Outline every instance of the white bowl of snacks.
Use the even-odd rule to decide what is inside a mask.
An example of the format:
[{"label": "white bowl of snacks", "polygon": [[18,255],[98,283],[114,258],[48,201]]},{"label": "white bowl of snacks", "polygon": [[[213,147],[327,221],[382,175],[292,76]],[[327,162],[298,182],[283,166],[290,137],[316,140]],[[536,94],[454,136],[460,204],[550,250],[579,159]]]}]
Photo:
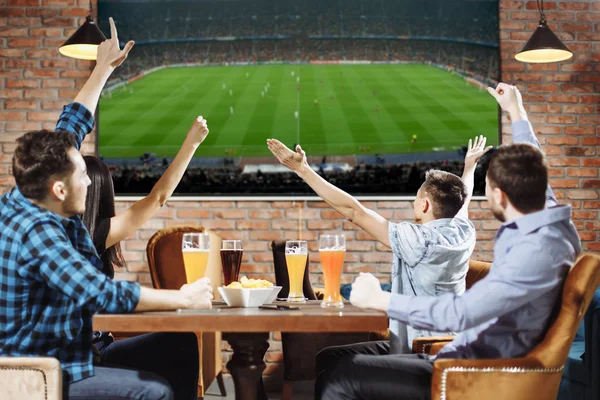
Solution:
[{"label": "white bowl of snacks", "polygon": [[244,276],[237,282],[233,282],[229,285],[225,287],[219,287],[218,290],[226,304],[231,307],[242,307],[247,308],[254,307],[258,307],[264,304],[269,304],[273,302],[282,287],[280,286],[274,286],[271,282],[260,279],[249,279]]}]

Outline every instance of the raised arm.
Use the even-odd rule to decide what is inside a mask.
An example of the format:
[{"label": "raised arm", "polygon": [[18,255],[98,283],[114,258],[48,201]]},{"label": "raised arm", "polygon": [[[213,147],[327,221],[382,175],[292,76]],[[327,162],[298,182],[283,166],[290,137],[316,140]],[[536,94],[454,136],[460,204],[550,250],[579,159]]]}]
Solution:
[{"label": "raised arm", "polygon": [[105,41],[99,45],[98,49],[96,65],[90,76],[72,103],[65,107],[56,125],[56,130],[66,130],[75,134],[77,138],[76,147],[79,149],[86,135],[93,129],[94,121],[93,114],[95,110],[102,90],[112,71],[125,60],[134,43],[133,41],[128,42],[124,49],[120,51],[116,29],[113,19],[110,17],[111,33],[111,39]]},{"label": "raised arm", "polygon": [[[521,95],[517,87],[503,83],[501,83],[494,89],[488,87],[488,91],[497,101],[503,110],[509,113],[512,123],[511,127],[513,136],[513,143],[526,143],[534,146],[543,151],[535,135],[532,127],[527,118],[527,114],[524,107]],[[546,207],[558,205],[558,202],[549,184],[546,191]]]},{"label": "raised arm", "polygon": [[181,147],[173,161],[162,176],[155,185],[149,195],[140,200],[135,203],[123,213],[111,218],[109,232],[106,241],[106,248],[109,248],[132,234],[153,216],[166,202],[175,190],[187,168],[196,150],[209,133],[206,122],[200,115],[193,123]]},{"label": "raised arm", "polygon": [[282,165],[283,164],[298,175],[302,179],[326,202],[347,219],[359,226],[384,245],[390,247],[388,227],[389,221],[384,218],[375,212],[366,208],[358,201],[347,193],[331,184],[318,175],[308,164],[305,153],[298,144],[295,153],[289,149],[282,143],[275,139],[268,139],[267,143],[270,150]]},{"label": "raised arm", "polygon": [[129,41],[122,50],[120,49],[117,32],[112,16],[109,20],[111,32],[111,38],[104,41],[98,47],[97,60],[96,65],[92,73],[76,97],[74,101],[83,105],[93,113],[96,108],[101,92],[111,73],[126,59],[129,52],[134,45],[134,41]]},{"label": "raised arm", "polygon": [[487,139],[482,135],[481,135],[473,140],[469,139],[467,152],[465,156],[464,166],[464,170],[461,178],[467,189],[467,198],[466,198],[463,206],[457,215],[457,217],[468,218],[468,211],[474,188],[474,175],[477,164],[480,158],[490,150],[494,146],[485,146]]}]

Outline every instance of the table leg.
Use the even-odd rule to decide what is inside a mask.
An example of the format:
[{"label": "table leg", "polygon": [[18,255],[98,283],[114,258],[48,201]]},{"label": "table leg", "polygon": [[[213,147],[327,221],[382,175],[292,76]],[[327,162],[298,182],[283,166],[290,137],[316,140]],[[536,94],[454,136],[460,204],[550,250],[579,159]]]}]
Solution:
[{"label": "table leg", "polygon": [[264,360],[264,356],[269,346],[268,339],[269,333],[223,333],[223,338],[228,341],[234,351],[231,360],[227,363],[227,367],[231,374],[234,381],[235,395],[235,400],[265,400],[267,399],[262,382],[262,373],[266,367]]}]

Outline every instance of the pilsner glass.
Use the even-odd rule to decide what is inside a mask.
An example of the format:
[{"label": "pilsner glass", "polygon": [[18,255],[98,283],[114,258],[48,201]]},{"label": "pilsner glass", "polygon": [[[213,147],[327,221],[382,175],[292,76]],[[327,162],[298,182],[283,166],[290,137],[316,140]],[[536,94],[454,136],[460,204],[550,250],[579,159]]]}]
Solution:
[{"label": "pilsner glass", "polygon": [[306,300],[303,293],[303,278],[305,270],[308,253],[307,248],[307,242],[299,240],[286,240],[285,254],[289,280],[289,294],[287,300],[289,302],[305,302]]},{"label": "pilsner glass", "polygon": [[191,283],[205,276],[210,248],[210,241],[209,234],[205,233],[187,233],[183,235],[182,242],[182,251],[187,283]]},{"label": "pilsner glass", "polygon": [[221,253],[221,259],[224,281],[224,286],[228,286],[230,284],[239,280],[240,269],[243,253],[242,244],[242,240],[223,240],[220,253]]},{"label": "pilsner glass", "polygon": [[343,300],[340,294],[340,283],[346,248],[345,235],[320,235],[320,248],[319,248],[321,263],[323,271],[325,287],[325,292],[324,297],[321,303],[321,307],[329,307],[340,308],[344,307]]}]

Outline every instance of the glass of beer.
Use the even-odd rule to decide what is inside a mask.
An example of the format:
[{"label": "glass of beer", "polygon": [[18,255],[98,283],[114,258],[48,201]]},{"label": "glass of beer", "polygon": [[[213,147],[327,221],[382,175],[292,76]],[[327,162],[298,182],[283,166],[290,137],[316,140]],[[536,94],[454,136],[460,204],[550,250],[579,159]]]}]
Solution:
[{"label": "glass of beer", "polygon": [[205,233],[187,233],[183,235],[182,242],[182,251],[187,283],[191,283],[205,276],[210,248],[210,243],[209,234]]},{"label": "glass of beer", "polygon": [[243,254],[242,244],[242,240],[223,240],[221,247],[221,260],[224,280],[223,285],[227,286],[233,282],[237,282],[239,279],[240,268]]},{"label": "glass of beer", "polygon": [[321,303],[321,307],[329,307],[340,308],[344,307],[343,299],[340,294],[340,282],[346,247],[345,235],[320,235],[320,245],[319,249],[322,268],[324,277],[325,289],[324,297]]},{"label": "glass of beer", "polygon": [[307,242],[300,240],[286,240],[285,254],[290,286],[287,301],[290,302],[305,302],[306,300],[303,293],[303,279],[308,255]]}]

